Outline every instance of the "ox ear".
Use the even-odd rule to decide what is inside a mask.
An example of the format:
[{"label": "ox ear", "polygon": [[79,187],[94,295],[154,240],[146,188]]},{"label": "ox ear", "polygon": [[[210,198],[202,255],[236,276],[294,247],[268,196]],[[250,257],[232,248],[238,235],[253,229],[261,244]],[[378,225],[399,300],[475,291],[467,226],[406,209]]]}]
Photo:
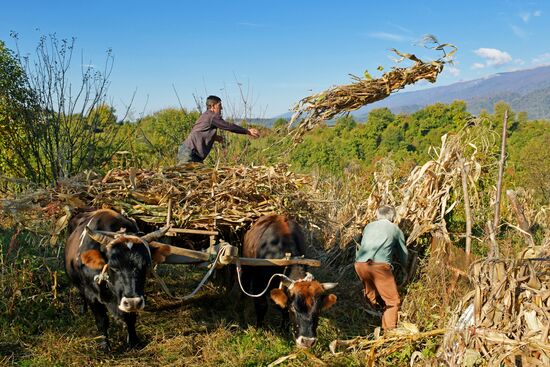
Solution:
[{"label": "ox ear", "polygon": [[156,244],[154,245],[150,245],[151,257],[154,264],[159,264],[164,262],[167,256],[171,253],[171,249],[169,245]]},{"label": "ox ear", "polygon": [[330,290],[334,288],[339,284],[337,283],[321,283],[321,285],[325,291],[326,291]]},{"label": "ox ear", "polygon": [[337,296],[333,294],[330,294],[325,297],[324,297],[323,301],[322,310],[326,310],[333,306],[336,302],[337,298]]},{"label": "ox ear", "polygon": [[271,299],[280,307],[284,309],[286,306],[288,299],[288,298],[284,290],[276,288],[271,291],[270,294]]},{"label": "ox ear", "polygon": [[103,255],[97,250],[94,249],[83,252],[80,256],[80,257],[82,264],[91,269],[99,270],[103,268],[103,267],[106,263],[103,257]]}]

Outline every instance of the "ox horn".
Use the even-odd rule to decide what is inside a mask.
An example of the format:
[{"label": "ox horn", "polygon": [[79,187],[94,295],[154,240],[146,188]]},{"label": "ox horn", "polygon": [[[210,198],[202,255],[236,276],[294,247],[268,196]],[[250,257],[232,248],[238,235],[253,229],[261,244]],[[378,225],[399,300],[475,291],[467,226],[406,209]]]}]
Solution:
[{"label": "ox horn", "polygon": [[306,272],[306,275],[304,279],[302,280],[305,281],[313,281],[315,279],[313,275],[314,274],[312,274],[308,272]]},{"label": "ox horn", "polygon": [[113,239],[110,237],[97,232],[89,227],[90,226],[86,226],[85,230],[88,236],[93,240],[99,243],[103,246],[107,246],[111,243]]},{"label": "ox horn", "polygon": [[141,240],[146,241],[144,242],[149,243],[159,238],[164,236],[167,233],[171,226],[164,226],[164,227],[154,232],[152,232],[141,237]]},{"label": "ox horn", "polygon": [[326,291],[330,290],[334,288],[339,284],[337,283],[321,283],[321,285],[325,291]]}]

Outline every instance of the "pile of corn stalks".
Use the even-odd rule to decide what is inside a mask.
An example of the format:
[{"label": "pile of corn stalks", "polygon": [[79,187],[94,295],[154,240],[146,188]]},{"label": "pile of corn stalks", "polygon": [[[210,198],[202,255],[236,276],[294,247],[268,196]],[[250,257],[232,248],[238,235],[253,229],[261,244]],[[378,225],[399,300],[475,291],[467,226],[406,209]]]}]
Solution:
[{"label": "pile of corn stalks", "polygon": [[[349,201],[350,208],[341,208],[340,213],[346,213],[348,218],[330,218],[332,223],[340,223],[340,227],[333,230],[332,234],[338,234],[338,238],[334,236],[328,240],[337,241],[343,248],[357,240],[365,225],[376,217],[376,209],[382,204],[391,204],[396,207],[399,225],[407,237],[407,245],[414,243],[418,238],[426,234],[437,232],[443,234],[447,242],[451,242],[448,234],[444,217],[455,208],[462,195],[455,195],[456,201],[451,201],[452,191],[462,193],[461,172],[465,166],[468,185],[471,192],[480,176],[482,167],[477,158],[480,153],[486,152],[489,145],[470,136],[466,130],[452,136],[444,135],[441,139],[441,147],[432,149],[433,159],[421,166],[416,166],[406,180],[400,184],[393,175],[392,161],[382,161],[375,173],[375,183],[367,200],[357,201]],[[347,265],[351,260],[347,257],[354,256],[336,249],[329,255],[335,258],[327,261],[334,264],[342,263]],[[470,200],[476,206],[476,193],[472,192]],[[465,145],[469,147],[469,151],[464,150]]]},{"label": "pile of corn stalks", "polygon": [[[440,335],[444,333],[445,329],[437,329],[425,332],[420,332],[415,324],[405,322],[401,322],[396,329],[386,331],[383,337],[358,337],[348,340],[333,340],[328,347],[333,355],[338,355],[345,351],[357,353],[359,352],[365,355],[364,364],[367,366],[382,365],[386,366],[385,359],[392,354],[401,350],[408,348],[412,345],[420,344]],[[424,358],[421,352],[416,351],[412,353],[410,365],[413,365],[415,361],[420,360]]]},{"label": "pile of corn stalks", "polygon": [[171,224],[176,227],[191,229],[218,230],[238,230],[249,225],[262,215],[274,213],[286,213],[298,219],[305,218],[314,223],[312,215],[318,212],[307,203],[310,194],[308,177],[293,174],[283,165],[273,167],[257,166],[250,167],[242,166],[212,168],[201,165],[190,164],[186,166],[166,167],[156,171],[131,169],[110,171],[104,176],[83,175],[62,181],[53,189],[37,191],[10,199],[0,200],[4,222],[9,218],[24,227],[38,233],[50,231],[52,228],[41,231],[41,227],[48,213],[57,221],[54,232],[60,232],[65,226],[73,209],[90,207],[97,208],[107,207],[120,211],[133,218],[155,226],[160,226],[166,222],[168,213],[168,202],[172,202]]},{"label": "pile of corn stalks", "polygon": [[[421,80],[427,80],[432,83],[436,81],[437,77],[443,70],[444,65],[451,61],[452,56],[456,50],[455,46],[448,44],[441,44],[432,36],[426,36],[425,42],[435,43],[434,49],[443,52],[443,57],[437,60],[429,62],[424,62],[412,54],[401,53],[395,49],[391,50],[400,57],[399,62],[406,59],[415,62],[411,67],[405,68],[393,67],[391,71],[384,73],[380,78],[374,79],[366,72],[364,79],[352,75],[354,80],[352,84],[337,86],[317,94],[306,97],[299,101],[293,108],[294,113],[289,124],[290,126],[303,115],[305,116],[293,133],[299,138],[307,131],[324,121],[329,120],[340,113],[352,111],[371,103],[384,99],[392,93]],[[444,49],[448,47],[452,49],[448,54]]]},{"label": "pile of corn stalks", "polygon": [[550,366],[550,340],[549,336],[550,322],[550,248],[544,253],[539,253],[537,258],[510,260],[489,259],[471,264],[470,279],[475,289],[464,297],[463,301],[454,314],[438,356],[449,365],[473,365],[482,359],[492,366],[517,366]]}]

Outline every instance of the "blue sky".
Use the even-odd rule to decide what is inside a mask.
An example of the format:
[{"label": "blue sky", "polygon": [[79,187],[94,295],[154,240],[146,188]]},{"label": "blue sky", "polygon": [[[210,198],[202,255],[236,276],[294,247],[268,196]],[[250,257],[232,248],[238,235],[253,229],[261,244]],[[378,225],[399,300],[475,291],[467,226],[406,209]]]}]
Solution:
[{"label": "blue sky", "polygon": [[[105,60],[105,50],[113,49],[114,62],[109,93],[112,102],[119,111],[130,102],[133,92],[137,90],[133,105],[134,117],[169,107],[179,107],[174,87],[184,108],[195,108],[193,94],[200,96],[215,94],[224,99],[226,113],[243,114],[239,100],[239,82],[253,114],[260,117],[272,117],[286,112],[303,97],[335,85],[350,83],[349,74],[362,75],[366,68],[375,77],[381,74],[376,69],[379,64],[387,68],[395,65],[390,59],[390,48],[433,58],[439,56],[414,45],[426,33],[435,35],[442,42],[454,43],[459,48],[454,66],[446,68],[435,85],[447,85],[458,81],[475,79],[499,72],[529,68],[550,63],[550,1],[442,1],[304,1],[292,0],[262,1],[109,1],[98,0],[91,2],[67,1],[20,1],[3,2],[0,14],[0,37],[10,49],[16,48],[9,31],[17,31],[21,51],[32,56],[40,36],[54,33],[60,38],[76,37],[75,67],[80,68],[82,61],[101,67]],[[424,83],[404,90],[412,90],[431,86]]]}]

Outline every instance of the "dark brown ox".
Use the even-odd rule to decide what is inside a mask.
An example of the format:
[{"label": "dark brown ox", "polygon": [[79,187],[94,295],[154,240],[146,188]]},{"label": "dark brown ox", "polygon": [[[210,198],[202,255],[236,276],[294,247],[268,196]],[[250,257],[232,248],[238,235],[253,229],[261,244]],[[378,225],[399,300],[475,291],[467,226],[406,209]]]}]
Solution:
[{"label": "dark brown ox", "polygon": [[[139,343],[135,326],[138,312],[145,307],[144,289],[147,272],[152,262],[162,262],[170,250],[167,246],[149,247],[148,242],[163,235],[165,231],[159,231],[141,238],[134,235],[139,232],[136,223],[109,209],[104,209],[75,216],[68,227],[71,232],[65,248],[65,264],[67,275],[78,290],[84,301],[84,305],[90,307],[94,315],[97,327],[103,338],[101,345],[104,349],[109,347],[108,334],[109,320],[107,311],[126,322],[128,335],[127,340],[130,347],[136,347]],[[95,231],[119,232],[121,235],[114,239],[100,234]]]},{"label": "dark brown ox", "polygon": [[[272,276],[277,273],[284,273],[284,283],[276,282],[270,287],[273,288],[280,284],[284,286],[270,290],[270,298],[281,308],[283,315],[283,323],[288,323],[289,313],[293,323],[295,340],[298,346],[305,348],[313,346],[317,339],[317,329],[320,311],[331,307],[336,301],[337,297],[333,294],[327,294],[327,291],[335,287],[338,283],[321,283],[313,278],[302,265],[293,265],[285,268],[276,266],[270,267],[263,267],[243,266],[243,285],[247,291],[257,294],[264,290]],[[270,215],[259,218],[246,234],[244,239],[243,256],[246,257],[268,259],[283,259],[288,253],[293,257],[305,256],[305,239],[301,229],[297,223],[281,215]],[[268,307],[266,296],[254,299],[257,321],[257,325],[262,325]]]}]

